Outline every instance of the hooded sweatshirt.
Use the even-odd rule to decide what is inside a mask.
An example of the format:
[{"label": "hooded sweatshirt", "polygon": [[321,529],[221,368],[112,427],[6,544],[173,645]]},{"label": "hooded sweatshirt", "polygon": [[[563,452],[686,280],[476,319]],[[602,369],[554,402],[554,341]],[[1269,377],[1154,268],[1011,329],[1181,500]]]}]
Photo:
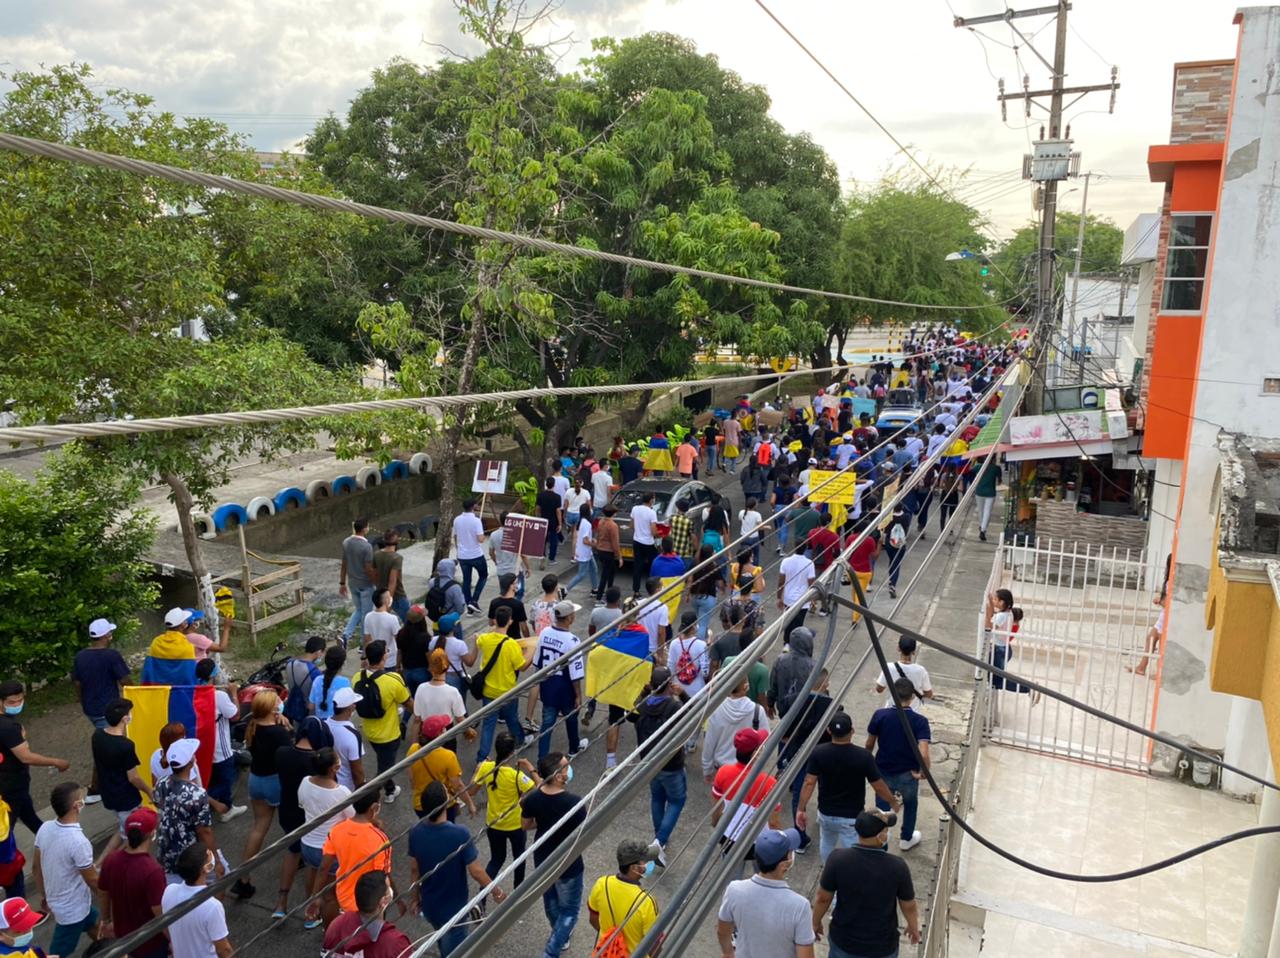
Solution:
[{"label": "hooded sweatshirt", "polygon": [[792,631],[789,643],[790,650],[779,657],[772,668],[768,693],[768,701],[778,714],[784,715],[798,696],[816,664],[813,658],[813,635],[807,628],[798,628]]},{"label": "hooded sweatshirt", "polygon": [[447,583],[445,595],[445,614],[453,612],[463,616],[466,611],[465,598],[460,584],[453,578],[456,567],[455,559],[447,558],[440,561],[428,587],[437,580],[443,580]]},{"label": "hooded sweatshirt", "polygon": [[[646,696],[636,709],[635,718],[638,745],[642,744],[651,736],[658,733],[662,726],[674,716],[682,704],[680,700],[666,695],[657,694]],[[682,746],[677,746],[672,755],[662,768],[662,772],[684,771],[684,750]]]},{"label": "hooded sweatshirt", "polygon": [[720,767],[731,764],[737,759],[733,739],[739,730],[753,728],[769,731],[769,722],[765,708],[746,696],[728,698],[719,705],[708,720],[705,739],[702,751],[702,768],[704,777],[709,777]]}]

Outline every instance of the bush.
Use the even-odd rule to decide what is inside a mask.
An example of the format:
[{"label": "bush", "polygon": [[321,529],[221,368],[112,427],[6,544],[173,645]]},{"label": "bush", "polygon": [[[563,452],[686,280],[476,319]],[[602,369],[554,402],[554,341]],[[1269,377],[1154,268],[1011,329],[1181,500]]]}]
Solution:
[{"label": "bush", "polygon": [[660,432],[665,432],[676,424],[691,428],[695,412],[679,404],[659,415],[650,418],[642,425],[641,434],[645,439]]},{"label": "bush", "polygon": [[105,617],[118,624],[117,641],[136,634],[138,610],[153,604],[159,592],[144,556],[154,540],[155,518],[145,510],[130,512],[139,491],[139,484],[111,474],[107,467],[74,444],[54,455],[30,484],[6,472],[0,472],[0,677],[21,679],[29,683],[66,676],[75,653],[88,642],[87,626],[94,618]]}]

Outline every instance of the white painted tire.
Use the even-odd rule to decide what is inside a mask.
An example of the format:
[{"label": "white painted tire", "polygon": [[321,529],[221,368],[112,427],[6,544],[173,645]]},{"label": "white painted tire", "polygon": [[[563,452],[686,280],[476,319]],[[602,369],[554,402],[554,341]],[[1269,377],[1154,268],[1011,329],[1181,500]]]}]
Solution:
[{"label": "white painted tire", "polygon": [[256,521],[273,515],[277,512],[274,502],[269,497],[263,496],[259,496],[250,500],[245,507],[251,521]]},{"label": "white painted tire", "polygon": [[325,501],[332,497],[332,487],[330,482],[326,480],[318,479],[308,483],[305,489],[305,495],[308,503],[314,504],[319,501]]},{"label": "white painted tire", "polygon": [[409,461],[409,470],[411,474],[416,475],[426,472],[431,472],[432,468],[432,460],[429,454],[420,452],[413,455]]},{"label": "white painted tire", "polygon": [[191,512],[191,518],[193,523],[198,537],[204,539],[214,539],[217,534],[216,527],[212,517],[208,513],[200,512]]},{"label": "white painted tire", "polygon": [[360,469],[356,474],[355,478],[356,484],[359,489],[369,489],[374,486],[379,485],[382,481],[382,475],[378,468],[373,466],[367,466]]}]

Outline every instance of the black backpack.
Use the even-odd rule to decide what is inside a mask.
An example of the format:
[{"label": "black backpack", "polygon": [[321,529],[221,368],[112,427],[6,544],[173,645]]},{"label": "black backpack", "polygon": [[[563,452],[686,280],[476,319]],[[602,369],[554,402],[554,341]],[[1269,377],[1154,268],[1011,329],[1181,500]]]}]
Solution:
[{"label": "black backpack", "polygon": [[446,612],[448,587],[453,583],[451,579],[433,578],[424,600],[424,604],[427,615],[433,621],[438,622]]},{"label": "black backpack", "polygon": [[362,697],[355,705],[357,714],[366,719],[381,719],[385,714],[385,707],[382,701],[381,692],[376,680],[387,672],[386,668],[378,670],[371,674],[366,670],[362,670],[357,675],[353,687],[354,691]]}]

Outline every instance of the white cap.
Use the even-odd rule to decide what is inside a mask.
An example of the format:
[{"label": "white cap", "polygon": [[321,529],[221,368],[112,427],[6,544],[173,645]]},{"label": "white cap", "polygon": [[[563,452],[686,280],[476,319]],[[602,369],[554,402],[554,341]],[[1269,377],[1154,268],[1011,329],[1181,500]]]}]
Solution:
[{"label": "white cap", "polygon": [[165,615],[164,619],[166,626],[175,627],[182,625],[190,619],[191,615],[190,610],[180,607],[173,607]]},{"label": "white cap", "polygon": [[116,624],[104,618],[99,618],[92,621],[89,626],[89,635],[94,639],[98,639],[113,633],[116,628]]},{"label": "white cap", "polygon": [[196,755],[201,743],[197,739],[185,738],[176,741],[169,746],[166,756],[171,768],[180,769],[191,763]]},{"label": "white cap", "polygon": [[344,687],[339,689],[334,693],[333,700],[333,705],[336,710],[340,710],[348,708],[361,701],[363,697],[353,689],[349,687]]}]

